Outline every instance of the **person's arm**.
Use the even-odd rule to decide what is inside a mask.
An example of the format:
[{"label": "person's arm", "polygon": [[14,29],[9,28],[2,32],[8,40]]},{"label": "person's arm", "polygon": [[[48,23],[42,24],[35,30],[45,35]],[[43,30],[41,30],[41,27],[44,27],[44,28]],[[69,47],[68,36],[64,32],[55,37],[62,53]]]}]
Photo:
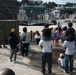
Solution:
[{"label": "person's arm", "polygon": [[30,33],[28,33],[29,42],[31,42]]},{"label": "person's arm", "polygon": [[42,40],[40,40],[39,45],[39,47],[43,48],[42,47]]},{"label": "person's arm", "polygon": [[52,43],[51,48],[55,46],[54,45],[53,41],[51,41],[51,45]]},{"label": "person's arm", "polygon": [[20,36],[20,41],[23,37],[23,33],[21,33]]},{"label": "person's arm", "polygon": [[63,46],[64,49],[66,49],[67,45],[66,41],[64,41]]}]

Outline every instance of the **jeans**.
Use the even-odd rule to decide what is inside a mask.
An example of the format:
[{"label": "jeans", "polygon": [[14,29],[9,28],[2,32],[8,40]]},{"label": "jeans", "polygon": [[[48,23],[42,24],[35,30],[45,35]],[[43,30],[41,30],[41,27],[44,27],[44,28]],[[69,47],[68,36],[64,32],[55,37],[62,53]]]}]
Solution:
[{"label": "jeans", "polygon": [[41,38],[45,41],[49,41],[53,39],[50,37],[43,37]]},{"label": "jeans", "polygon": [[73,62],[74,58],[73,55],[65,55],[65,70],[68,74],[68,69],[71,73],[73,70]]},{"label": "jeans", "polygon": [[10,59],[12,62],[12,58],[14,54],[14,61],[16,61],[17,53],[17,47],[16,49],[12,49],[11,52]]},{"label": "jeans", "polygon": [[44,52],[42,54],[42,72],[45,73],[45,66],[47,60],[48,66],[48,71],[51,72],[52,64],[52,53],[48,53]]}]

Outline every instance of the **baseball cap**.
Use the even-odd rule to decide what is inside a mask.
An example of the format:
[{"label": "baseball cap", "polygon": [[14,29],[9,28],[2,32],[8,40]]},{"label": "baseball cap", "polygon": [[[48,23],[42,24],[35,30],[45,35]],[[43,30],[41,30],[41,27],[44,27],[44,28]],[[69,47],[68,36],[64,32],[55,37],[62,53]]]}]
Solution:
[{"label": "baseball cap", "polygon": [[15,32],[15,29],[13,28],[12,27],[11,32]]},{"label": "baseball cap", "polygon": [[69,22],[68,25],[70,27],[72,27],[73,23],[71,22]]}]

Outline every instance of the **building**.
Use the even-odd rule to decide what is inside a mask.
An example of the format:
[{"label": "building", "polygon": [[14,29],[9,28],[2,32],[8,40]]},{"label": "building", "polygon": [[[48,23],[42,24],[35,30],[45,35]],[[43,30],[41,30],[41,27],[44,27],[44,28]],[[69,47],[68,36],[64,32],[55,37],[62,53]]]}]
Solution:
[{"label": "building", "polygon": [[76,12],[76,6],[68,7],[64,7],[63,5],[61,6],[59,8],[59,6],[54,9],[55,12],[55,10],[58,11],[60,12],[58,13],[60,16],[60,18],[70,18],[74,16]]},{"label": "building", "polygon": [[37,19],[38,17],[37,16],[41,14],[44,14],[45,12],[45,10],[49,10],[49,9],[45,7],[47,6],[41,5],[29,5],[25,4],[24,6],[23,3],[19,9],[21,10],[21,9],[25,10],[27,15],[29,19]]}]

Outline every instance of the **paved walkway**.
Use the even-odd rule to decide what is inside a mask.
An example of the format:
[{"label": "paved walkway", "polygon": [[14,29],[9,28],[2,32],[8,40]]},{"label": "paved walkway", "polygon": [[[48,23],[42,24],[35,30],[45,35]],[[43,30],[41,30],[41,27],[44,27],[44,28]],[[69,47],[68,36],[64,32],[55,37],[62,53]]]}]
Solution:
[{"label": "paved walkway", "polygon": [[[11,68],[16,74],[17,75],[43,75],[41,72],[41,49],[36,45],[32,45],[32,49],[33,49],[30,53],[29,51],[29,56],[27,57],[23,57],[20,55],[17,56],[17,62],[15,63],[9,61],[10,52],[9,47],[8,45],[8,48],[1,48],[0,51],[0,69],[7,68]],[[56,62],[53,62],[53,69],[52,67],[53,72],[52,75],[68,75],[64,73],[62,69],[58,66]],[[74,73],[71,75],[75,75],[76,73],[76,60],[75,58],[74,67]],[[47,65],[46,68],[47,70]]]}]

